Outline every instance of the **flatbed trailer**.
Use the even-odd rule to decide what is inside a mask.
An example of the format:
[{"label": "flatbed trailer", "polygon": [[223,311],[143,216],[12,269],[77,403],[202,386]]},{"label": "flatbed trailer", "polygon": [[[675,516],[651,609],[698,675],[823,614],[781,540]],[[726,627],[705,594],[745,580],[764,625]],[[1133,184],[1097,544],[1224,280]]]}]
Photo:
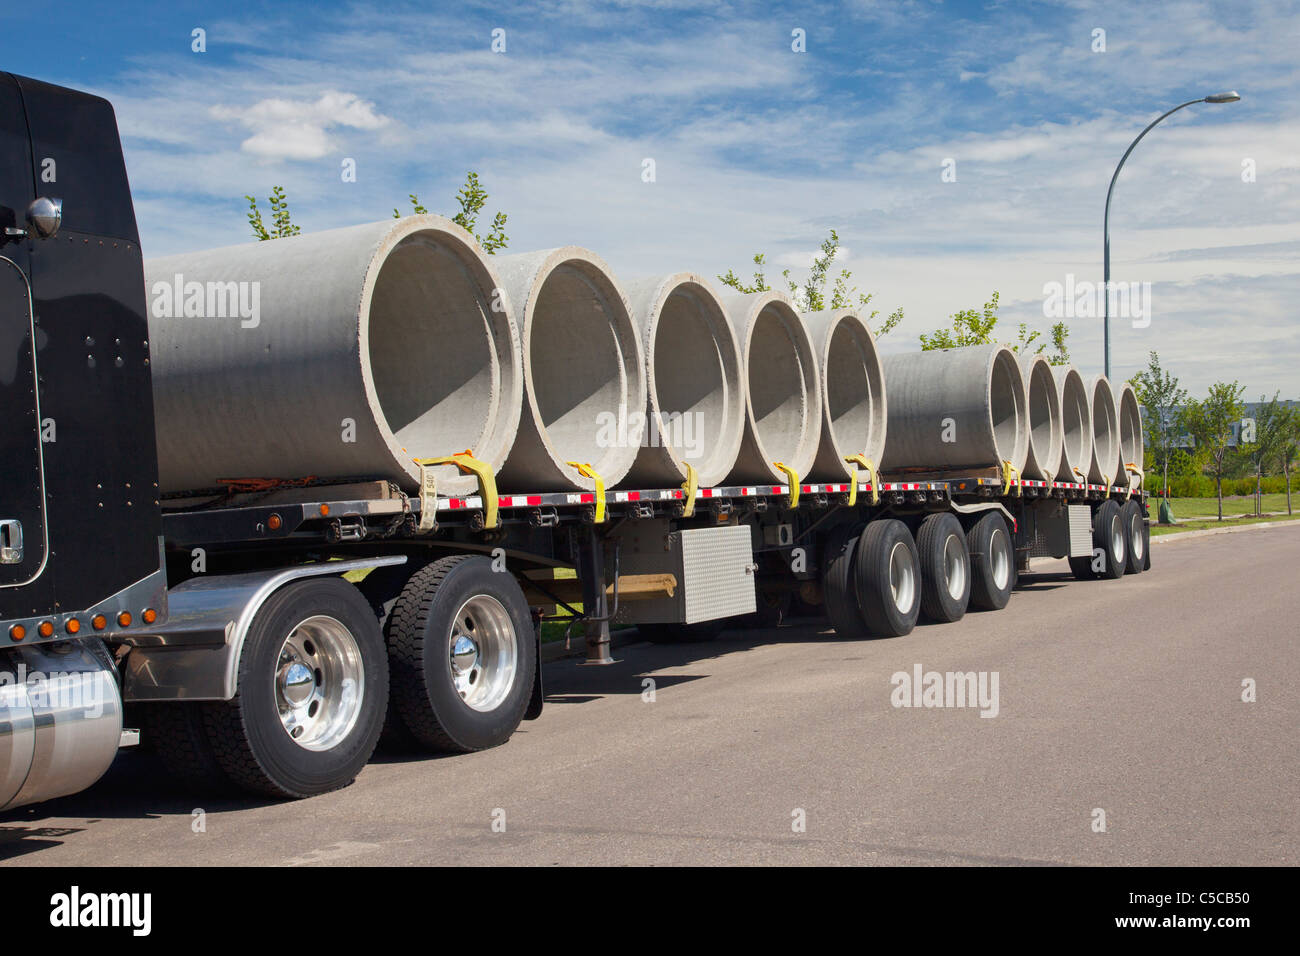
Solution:
[{"label": "flatbed trailer", "polygon": [[[0,810],[76,792],[96,782],[123,746],[150,743],[173,770],[202,790],[232,786],[280,797],[305,797],[347,785],[367,763],[383,732],[398,746],[461,753],[499,745],[542,710],[541,623],[558,617],[584,629],[589,664],[610,663],[610,628],[629,624],[654,641],[706,641],[724,628],[771,624],[802,614],[824,615],[843,639],[907,635],[923,612],[930,620],[955,621],[970,607],[998,610],[1008,603],[1018,574],[1035,556],[1067,557],[1077,578],[1115,578],[1147,568],[1149,523],[1144,494],[1097,484],[1033,481],[999,470],[861,480],[847,469],[842,482],[533,493],[499,492],[485,471],[477,495],[444,496],[428,481],[414,494],[375,474],[327,482],[248,478],[174,498],[159,495],[147,310],[138,235],[112,107],[99,98],[0,72],[0,334],[18,360],[0,380],[4,408],[0,497]],[[37,158],[58,165],[60,198],[38,194]]]}]

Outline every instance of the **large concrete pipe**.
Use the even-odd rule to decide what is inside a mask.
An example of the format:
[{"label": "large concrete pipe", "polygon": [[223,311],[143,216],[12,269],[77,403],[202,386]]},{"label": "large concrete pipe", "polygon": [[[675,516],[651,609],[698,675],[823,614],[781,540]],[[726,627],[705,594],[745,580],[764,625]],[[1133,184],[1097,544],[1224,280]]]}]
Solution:
[{"label": "large concrete pipe", "polygon": [[1027,390],[1029,427],[1027,452],[1024,476],[1029,479],[1054,481],[1059,467],[1063,438],[1060,399],[1051,364],[1043,355],[1029,355],[1019,358]]},{"label": "large concrete pipe", "polygon": [[1131,479],[1136,484],[1136,476],[1130,476],[1128,466],[1133,465],[1140,470],[1144,467],[1144,441],[1140,407],[1134,388],[1127,381],[1112,387],[1117,413],[1119,457],[1116,463],[1116,484],[1122,487],[1128,487]]},{"label": "large concrete pipe", "polygon": [[1057,385],[1062,424],[1062,446],[1055,478],[1060,481],[1076,483],[1086,480],[1091,458],[1092,440],[1091,400],[1083,378],[1076,368],[1072,366],[1053,368],[1053,374]]},{"label": "large concrete pipe", "polygon": [[895,475],[906,469],[930,471],[998,467],[1005,461],[1022,474],[1028,450],[1028,399],[1022,373],[1014,351],[1000,345],[987,345],[886,356],[882,365],[888,388],[888,438],[883,456],[885,473]]},{"label": "large concrete pipe", "polygon": [[640,330],[646,365],[648,403],[643,418],[640,450],[622,484],[631,487],[673,487],[688,479],[687,464],[695,468],[700,488],[720,484],[732,470],[744,432],[745,400],[738,343],[719,298],[705,278],[685,272],[663,277],[634,280],[625,283],[634,318]]},{"label": "large concrete pipe", "polygon": [[[492,266],[467,231],[437,215],[406,218],[146,261],[160,482],[163,493],[212,488],[223,479],[384,477],[413,490],[419,479],[413,458],[445,456],[468,449],[497,468],[514,442],[522,394],[521,352],[510,303]],[[438,469],[439,489],[458,494],[473,491],[476,481],[449,467]]]},{"label": "large concrete pipe", "polygon": [[515,444],[497,478],[502,490],[566,491],[595,489],[595,478],[580,473],[570,462],[591,466],[609,488],[621,481],[633,464],[641,445],[642,431],[631,427],[647,405],[647,391],[643,350],[625,293],[604,261],[591,252],[575,247],[565,247],[497,258],[496,265],[519,317],[524,353],[525,395]]},{"label": "large concrete pipe", "polygon": [[724,298],[724,304],[740,345],[746,390],[746,417],[744,433],[735,465],[727,480],[731,483],[786,483],[789,476],[775,465],[783,462],[802,479],[809,471],[816,456],[821,430],[821,410],[817,364],[807,330],[788,298],[775,291]]},{"label": "large concrete pipe", "polygon": [[1093,439],[1088,476],[1089,483],[1110,484],[1115,480],[1119,453],[1118,433],[1119,429],[1114,396],[1109,382],[1105,375],[1098,375],[1088,380]]},{"label": "large concrete pipe", "polygon": [[878,465],[885,445],[887,414],[885,383],[872,332],[854,310],[841,309],[802,314],[818,364],[822,418],[821,434],[816,457],[808,477],[820,481],[843,481],[851,466],[844,461],[847,455],[862,455]]}]

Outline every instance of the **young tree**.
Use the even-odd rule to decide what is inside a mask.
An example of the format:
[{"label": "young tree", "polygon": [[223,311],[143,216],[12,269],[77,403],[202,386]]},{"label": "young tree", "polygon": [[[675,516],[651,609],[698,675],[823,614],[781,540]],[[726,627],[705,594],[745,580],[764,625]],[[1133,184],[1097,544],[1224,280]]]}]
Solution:
[{"label": "young tree", "polygon": [[1187,425],[1197,445],[1198,450],[1213,467],[1218,505],[1218,520],[1222,521],[1222,479],[1234,425],[1241,419],[1244,409],[1241,397],[1245,388],[1235,382],[1229,383],[1218,382],[1211,386],[1206,399],[1192,402],[1187,406]]},{"label": "young tree", "polygon": [[[479,215],[488,200],[488,194],[479,181],[477,173],[470,171],[456,198],[461,209],[451,219],[472,234],[486,253],[492,254],[508,245],[508,238],[504,230],[508,216],[502,212],[496,212],[487,236],[480,236],[475,230]],[[417,194],[408,194],[415,214],[424,214],[429,211],[420,203]],[[393,209],[394,218],[400,218],[400,211]]]},{"label": "young tree", "polygon": [[1255,516],[1262,516],[1262,478],[1265,470],[1280,453],[1287,425],[1287,409],[1279,401],[1277,392],[1267,403],[1262,395],[1255,418],[1255,439],[1245,447],[1256,480],[1255,495]]},{"label": "young tree", "polygon": [[[993,344],[998,341],[994,333],[998,320],[999,294],[995,289],[990,300],[985,303],[982,310],[966,309],[952,314],[952,329],[941,329],[929,334],[921,333],[919,337],[922,350],[948,349],[967,346]],[[1049,363],[1054,366],[1066,365],[1070,362],[1067,342],[1069,331],[1065,322],[1058,322],[1050,328],[1052,352],[1047,355]],[[1033,344],[1043,336],[1039,330],[1030,330],[1025,323],[1019,323],[1016,343],[1007,343],[1015,352],[1027,354],[1043,354],[1048,343]]]},{"label": "young tree", "polygon": [[1287,514],[1292,515],[1291,490],[1291,469],[1300,453],[1300,409],[1283,406],[1281,410],[1282,423],[1279,427],[1280,435],[1278,455],[1286,483]]},{"label": "young tree", "polygon": [[1148,368],[1129,380],[1135,390],[1142,412],[1146,455],[1155,467],[1161,471],[1164,496],[1168,497],[1168,473],[1172,458],[1178,451],[1176,443],[1185,427],[1183,419],[1188,393],[1179,387],[1179,380],[1161,367],[1156,351],[1150,351]]},{"label": "young tree", "polygon": [[[792,279],[788,268],[781,273],[798,312],[813,312],[828,309],[857,308],[864,313],[860,316],[870,326],[879,314],[878,309],[865,314],[873,296],[859,292],[858,287],[849,285],[852,273],[846,269],[841,269],[835,278],[828,297],[826,289],[830,268],[840,249],[840,242],[837,232],[832,229],[827,239],[822,242],[820,254],[816,256],[808,277],[801,286]],[[731,270],[717,278],[724,284],[744,294],[771,291],[765,276],[765,254],[759,253],[752,258],[756,268],[752,283],[746,283]],[[903,320],[903,310],[899,308],[889,315],[879,327],[871,329],[877,337],[885,335]]]},{"label": "young tree", "polygon": [[292,223],[286,195],[282,187],[277,185],[273,187],[270,199],[274,230],[267,230],[255,196],[245,195],[250,207],[247,217],[255,238],[261,241],[297,235],[301,232],[300,228]]}]

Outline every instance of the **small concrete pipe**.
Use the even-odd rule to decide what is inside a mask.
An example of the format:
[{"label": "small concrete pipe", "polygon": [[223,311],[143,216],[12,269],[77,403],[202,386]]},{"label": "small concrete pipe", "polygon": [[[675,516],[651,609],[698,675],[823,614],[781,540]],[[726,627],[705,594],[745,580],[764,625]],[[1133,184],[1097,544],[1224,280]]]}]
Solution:
[{"label": "small concrete pipe", "polygon": [[706,279],[694,274],[680,273],[663,277],[625,281],[633,316],[639,328],[645,356],[648,400],[638,455],[622,483],[628,487],[652,488],[678,486],[688,479],[687,464],[696,469],[698,487],[718,486],[733,468],[744,432],[745,404],[738,343],[720,299]]},{"label": "small concrete pipe", "polygon": [[1131,481],[1136,488],[1139,483],[1137,477],[1129,474],[1127,466],[1132,465],[1141,470],[1144,466],[1144,441],[1140,407],[1135,391],[1130,383],[1125,382],[1113,387],[1118,426],[1119,458],[1116,463],[1116,485],[1128,488]]},{"label": "small concrete pipe", "polygon": [[1105,375],[1097,375],[1088,380],[1087,384],[1090,401],[1093,440],[1088,473],[1089,482],[1109,485],[1115,481],[1119,452],[1119,427],[1114,396],[1109,382]]},{"label": "small concrete pipe", "polygon": [[501,490],[536,491],[593,491],[596,481],[568,462],[590,465],[609,489],[623,480],[638,454],[643,432],[631,427],[647,405],[646,373],[641,342],[625,292],[606,263],[593,253],[575,246],[497,257],[495,264],[517,313],[523,343],[524,403],[515,444],[497,477]]},{"label": "small concrete pipe", "polygon": [[885,444],[887,417],[886,392],[882,369],[871,330],[853,309],[838,309],[802,314],[818,364],[822,413],[821,438],[809,478],[819,481],[844,481],[851,467],[845,460],[846,456],[861,455],[878,466]]},{"label": "small concrete pipe", "polygon": [[[146,261],[160,484],[162,493],[213,488],[222,478],[389,478],[411,491],[419,484],[414,457],[440,457],[469,449],[495,468],[501,466],[514,440],[522,397],[521,353],[511,305],[493,266],[469,234],[446,218],[425,215]],[[437,469],[439,491],[461,495],[475,490],[477,480],[450,466]]]},{"label": "small concrete pipe", "polygon": [[811,468],[817,452],[821,431],[821,411],[819,375],[812,345],[804,325],[788,298],[775,291],[723,298],[724,306],[740,345],[746,397],[745,428],[736,463],[726,481],[732,484],[788,483],[788,475],[775,465],[778,461],[793,469],[801,481]]},{"label": "small concrete pipe", "polygon": [[1022,474],[1028,451],[1028,398],[1022,373],[1014,351],[1003,346],[987,345],[886,356],[882,365],[888,389],[888,439],[883,456],[885,473],[895,475],[906,469],[933,471],[998,467],[1005,461]]},{"label": "small concrete pipe", "polygon": [[1024,475],[1028,479],[1053,481],[1058,470],[1064,437],[1058,388],[1049,361],[1042,355],[1021,356],[1020,363],[1027,390],[1029,427],[1027,454]]},{"label": "small concrete pipe", "polygon": [[1086,480],[1091,457],[1092,441],[1091,403],[1087,387],[1076,367],[1072,366],[1053,368],[1053,374],[1058,390],[1058,399],[1061,411],[1062,429],[1062,445],[1055,477],[1059,481],[1078,483]]}]

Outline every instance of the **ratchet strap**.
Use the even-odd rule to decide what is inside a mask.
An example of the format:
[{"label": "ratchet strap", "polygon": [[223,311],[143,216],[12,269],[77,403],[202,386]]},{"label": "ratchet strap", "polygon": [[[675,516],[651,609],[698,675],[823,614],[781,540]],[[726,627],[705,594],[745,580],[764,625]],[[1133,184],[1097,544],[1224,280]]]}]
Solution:
[{"label": "ratchet strap", "polygon": [[682,517],[691,517],[694,511],[696,494],[698,486],[698,472],[690,463],[684,463],[687,470],[687,479],[681,486],[685,493],[685,504]]},{"label": "ratchet strap", "polygon": [[[1002,475],[1004,482],[1002,493],[1003,497],[1007,495],[1012,485],[1013,477],[1018,481],[1020,477],[1020,472],[1012,466],[1010,460],[1002,460]],[[1017,483],[1017,495],[1023,495],[1023,485]]]},{"label": "ratchet strap", "polygon": [[[1129,473],[1137,476],[1139,487],[1144,481],[1144,471],[1133,462],[1129,462],[1124,466]],[[1130,481],[1128,487],[1128,492],[1126,496],[1126,500],[1131,497],[1134,487],[1134,483]]]},{"label": "ratchet strap", "polygon": [[442,465],[455,465],[464,473],[475,475],[478,479],[480,496],[484,499],[484,528],[495,528],[499,525],[498,508],[498,498],[494,475],[489,464],[474,457],[471,450],[447,456],[431,458],[413,459],[420,468],[420,498],[421,508],[418,528],[422,531],[431,531],[436,524],[436,480],[432,467]]},{"label": "ratchet strap", "polygon": [[789,493],[787,507],[793,509],[797,507],[799,499],[800,488],[799,483],[799,477],[795,470],[782,462],[778,461],[773,463],[775,467],[786,475],[788,481]]},{"label": "ratchet strap", "polygon": [[575,461],[568,461],[567,464],[575,468],[582,476],[592,479],[595,485],[595,523],[601,523],[605,522],[606,508],[605,483],[601,476],[597,473],[589,463],[582,463]]},{"label": "ratchet strap", "polygon": [[[845,462],[860,467],[866,472],[871,489],[871,495],[872,505],[879,504],[879,493],[876,469],[873,461],[860,454],[845,457]],[[856,504],[858,487],[858,472],[856,466],[849,471],[851,479],[848,504],[851,508]]]}]

